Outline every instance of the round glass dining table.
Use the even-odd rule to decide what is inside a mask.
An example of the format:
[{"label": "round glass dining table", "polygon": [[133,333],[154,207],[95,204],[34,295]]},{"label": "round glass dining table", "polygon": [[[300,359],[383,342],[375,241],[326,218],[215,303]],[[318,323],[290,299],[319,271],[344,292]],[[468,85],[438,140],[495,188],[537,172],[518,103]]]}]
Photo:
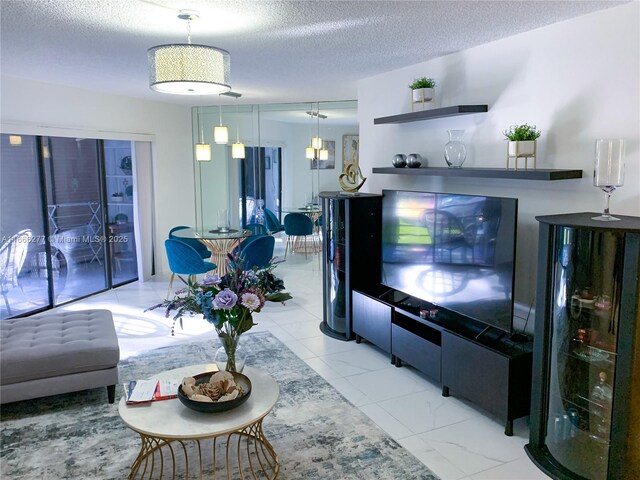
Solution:
[{"label": "round glass dining table", "polygon": [[239,228],[229,228],[225,229],[204,227],[206,228],[198,229],[191,228],[174,231],[173,235],[180,238],[186,238],[197,239],[207,247],[212,255],[210,260],[218,266],[215,272],[222,277],[228,272],[228,262],[227,254],[232,252],[239,244],[241,240],[251,234],[250,230]]}]

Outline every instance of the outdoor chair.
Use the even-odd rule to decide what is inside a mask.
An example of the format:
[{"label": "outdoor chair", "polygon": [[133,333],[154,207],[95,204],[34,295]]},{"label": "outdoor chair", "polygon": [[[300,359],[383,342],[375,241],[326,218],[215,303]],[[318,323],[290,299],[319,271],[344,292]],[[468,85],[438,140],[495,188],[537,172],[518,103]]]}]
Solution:
[{"label": "outdoor chair", "polygon": [[19,275],[25,260],[32,233],[31,229],[25,229],[10,237],[0,248],[0,290],[4,299],[8,315],[11,316],[12,312],[7,295],[10,288],[18,287],[22,288],[19,283]]}]

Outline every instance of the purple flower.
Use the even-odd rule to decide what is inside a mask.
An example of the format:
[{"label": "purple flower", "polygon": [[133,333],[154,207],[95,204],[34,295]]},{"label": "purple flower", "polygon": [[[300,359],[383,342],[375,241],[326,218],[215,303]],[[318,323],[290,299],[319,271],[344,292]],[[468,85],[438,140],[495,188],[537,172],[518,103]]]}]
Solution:
[{"label": "purple flower", "polygon": [[241,295],[241,304],[247,308],[251,311],[253,311],[261,307],[261,301],[260,297],[256,294],[252,292],[246,292]]},{"label": "purple flower", "polygon": [[221,277],[217,274],[211,274],[207,273],[203,278],[201,284],[203,286],[213,286],[218,285],[221,281]]},{"label": "purple flower", "polygon": [[226,288],[220,292],[214,297],[213,302],[215,308],[220,309],[230,310],[236,305],[238,298],[236,294],[231,289]]}]

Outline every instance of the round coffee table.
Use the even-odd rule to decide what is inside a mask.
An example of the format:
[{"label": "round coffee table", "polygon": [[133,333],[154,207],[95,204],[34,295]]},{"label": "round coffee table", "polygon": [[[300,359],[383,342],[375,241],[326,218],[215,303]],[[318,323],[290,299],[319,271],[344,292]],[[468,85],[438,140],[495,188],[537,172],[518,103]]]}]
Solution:
[{"label": "round coffee table", "polygon": [[[187,408],[177,398],[153,402],[149,405],[127,406],[123,397],[118,405],[119,414],[126,425],[140,435],[142,445],[139,453],[132,465],[129,479],[140,478],[176,478],[176,471],[184,467],[185,471],[178,474],[182,478],[191,478],[189,473],[198,475],[194,469],[197,464],[200,479],[205,475],[230,479],[235,478],[276,479],[280,468],[278,456],[264,434],[262,424],[264,417],[271,411],[279,396],[279,387],[275,380],[263,371],[247,367],[242,371],[252,382],[252,391],[248,400],[240,406],[227,412],[213,413],[201,413]],[[151,377],[161,379],[177,379],[217,370],[216,364],[202,364],[165,371]]]}]

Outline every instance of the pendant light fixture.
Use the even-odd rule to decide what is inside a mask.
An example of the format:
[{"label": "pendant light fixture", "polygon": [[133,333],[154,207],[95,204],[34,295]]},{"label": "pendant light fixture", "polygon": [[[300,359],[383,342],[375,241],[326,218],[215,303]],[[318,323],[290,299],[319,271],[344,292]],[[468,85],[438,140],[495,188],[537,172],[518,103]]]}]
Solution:
[{"label": "pendant light fixture", "polygon": [[217,144],[227,144],[229,141],[229,132],[228,127],[222,125],[222,109],[221,98],[219,94],[219,105],[220,125],[215,127],[214,128],[214,142]]},{"label": "pendant light fixture", "polygon": [[189,10],[181,10],[177,18],[187,21],[187,44],[169,44],[159,45],[148,49],[149,83],[151,89],[163,93],[187,95],[206,95],[219,94],[230,90],[230,55],[228,51],[219,48],[191,43],[191,21],[197,20],[199,16],[197,12]]},{"label": "pendant light fixture", "polygon": [[237,159],[245,159],[245,145],[239,141],[239,121],[240,123],[238,106],[236,103],[236,116],[237,138],[236,143],[232,144],[232,158]]},{"label": "pendant light fixture", "polygon": [[197,107],[197,114],[199,133],[199,143],[196,143],[195,148],[196,161],[211,161],[211,148],[210,144],[204,142],[203,128],[200,116],[200,107]]},{"label": "pendant light fixture", "polygon": [[323,160],[325,161],[329,159],[329,152],[325,147],[325,143],[320,136],[320,118],[324,119],[328,117],[320,113],[319,108],[319,102],[317,111],[311,110],[306,112],[311,118],[316,117],[317,119],[317,136],[312,137],[310,146],[306,147],[305,154],[305,158],[311,160]]},{"label": "pendant light fixture", "polygon": [[[324,161],[328,160],[329,158],[329,153],[327,149],[326,150],[324,140],[320,139],[319,154],[319,160]],[[327,118],[326,115],[322,115],[320,114],[319,105],[319,101],[318,104],[318,109],[317,113],[318,123],[318,137],[320,134],[320,118],[324,118],[323,119]]]},{"label": "pendant light fixture", "polygon": [[305,154],[305,158],[310,160],[314,160],[316,151],[313,147],[309,146],[310,147],[306,147]]}]

